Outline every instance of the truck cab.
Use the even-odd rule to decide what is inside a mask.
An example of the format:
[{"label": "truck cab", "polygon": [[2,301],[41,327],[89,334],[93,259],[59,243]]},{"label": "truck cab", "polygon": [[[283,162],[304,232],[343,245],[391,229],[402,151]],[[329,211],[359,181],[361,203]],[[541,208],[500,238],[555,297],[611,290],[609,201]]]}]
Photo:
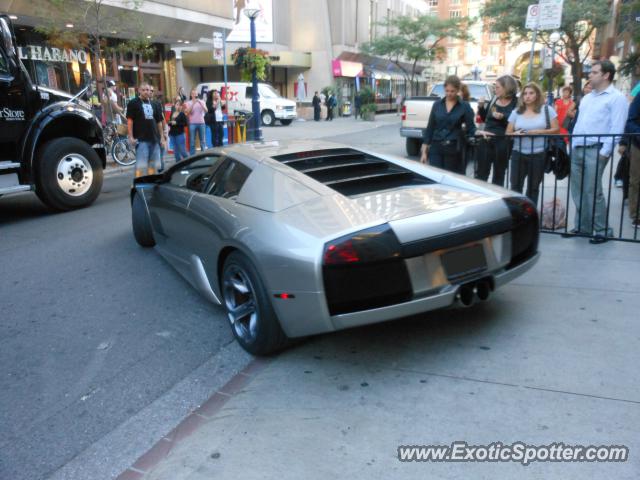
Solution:
[{"label": "truck cab", "polygon": [[33,84],[17,53],[15,38],[11,22],[7,15],[1,14],[0,19],[0,196],[26,191],[34,191],[43,202],[55,210],[68,210],[89,205],[98,197],[102,186],[103,170],[106,165],[106,157],[101,126],[86,103],[79,99],[85,88],[76,96]]}]

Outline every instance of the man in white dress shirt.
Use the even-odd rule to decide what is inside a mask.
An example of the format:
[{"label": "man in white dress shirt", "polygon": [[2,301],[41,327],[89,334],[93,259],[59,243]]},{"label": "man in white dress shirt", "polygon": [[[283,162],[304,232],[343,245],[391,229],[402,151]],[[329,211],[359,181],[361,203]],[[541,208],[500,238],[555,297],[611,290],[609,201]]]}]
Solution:
[{"label": "man in white dress shirt", "polygon": [[580,104],[578,118],[573,131],[571,163],[570,189],[576,209],[574,233],[594,235],[589,241],[596,244],[606,242],[608,237],[613,236],[613,229],[608,226],[607,217],[607,205],[603,194],[602,183],[603,172],[613,153],[615,143],[619,141],[619,137],[607,136],[603,137],[599,136],[604,134],[621,135],[624,131],[628,108],[628,102],[624,95],[612,85],[616,70],[612,62],[605,60],[593,62],[589,78],[593,91],[583,97]]}]

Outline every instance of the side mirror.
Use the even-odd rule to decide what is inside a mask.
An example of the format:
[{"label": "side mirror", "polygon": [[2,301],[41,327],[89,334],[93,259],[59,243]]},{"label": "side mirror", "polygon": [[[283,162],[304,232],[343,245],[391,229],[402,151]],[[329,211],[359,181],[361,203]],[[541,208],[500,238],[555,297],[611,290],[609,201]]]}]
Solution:
[{"label": "side mirror", "polygon": [[13,40],[13,36],[12,31],[9,24],[5,18],[0,17],[0,27],[2,39],[1,38],[3,48],[8,55],[15,58],[16,52]]}]

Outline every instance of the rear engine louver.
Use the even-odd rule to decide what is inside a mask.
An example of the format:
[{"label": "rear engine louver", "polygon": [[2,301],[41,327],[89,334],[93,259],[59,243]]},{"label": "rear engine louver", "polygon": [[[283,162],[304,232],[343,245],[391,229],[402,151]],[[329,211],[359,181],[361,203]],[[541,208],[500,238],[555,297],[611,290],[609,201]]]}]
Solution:
[{"label": "rear engine louver", "polygon": [[426,185],[434,182],[427,178],[393,163],[364,153],[357,150],[345,148],[345,149],[320,150],[281,155],[272,158],[287,165],[346,196],[356,195],[406,186]]}]

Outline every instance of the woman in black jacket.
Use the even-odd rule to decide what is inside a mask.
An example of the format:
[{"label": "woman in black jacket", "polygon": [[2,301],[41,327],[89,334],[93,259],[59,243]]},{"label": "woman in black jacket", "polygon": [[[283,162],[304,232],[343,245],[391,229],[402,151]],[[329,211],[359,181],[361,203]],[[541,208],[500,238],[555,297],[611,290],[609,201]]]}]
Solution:
[{"label": "woman in black jacket", "polygon": [[457,173],[464,174],[464,157],[465,136],[473,136],[476,131],[473,112],[469,104],[461,99],[459,95],[462,85],[460,79],[456,76],[449,76],[445,81],[445,97],[433,103],[427,127],[423,139],[421,162],[430,165]]},{"label": "woman in black jacket", "polygon": [[176,97],[171,112],[168,124],[169,124],[169,135],[174,152],[176,162],[187,157],[185,137],[185,129],[188,125],[188,120],[184,112],[184,105],[182,100],[180,97]]},{"label": "woman in black jacket", "polygon": [[475,178],[487,181],[493,164],[492,184],[504,186],[505,175],[511,148],[511,140],[504,136],[508,123],[508,119],[511,113],[517,105],[517,95],[518,85],[515,79],[508,74],[497,78],[495,85],[495,95],[486,107],[482,98],[478,104],[478,114],[485,124],[484,130],[480,130],[476,133],[484,138],[477,145],[476,154],[477,168]]}]

